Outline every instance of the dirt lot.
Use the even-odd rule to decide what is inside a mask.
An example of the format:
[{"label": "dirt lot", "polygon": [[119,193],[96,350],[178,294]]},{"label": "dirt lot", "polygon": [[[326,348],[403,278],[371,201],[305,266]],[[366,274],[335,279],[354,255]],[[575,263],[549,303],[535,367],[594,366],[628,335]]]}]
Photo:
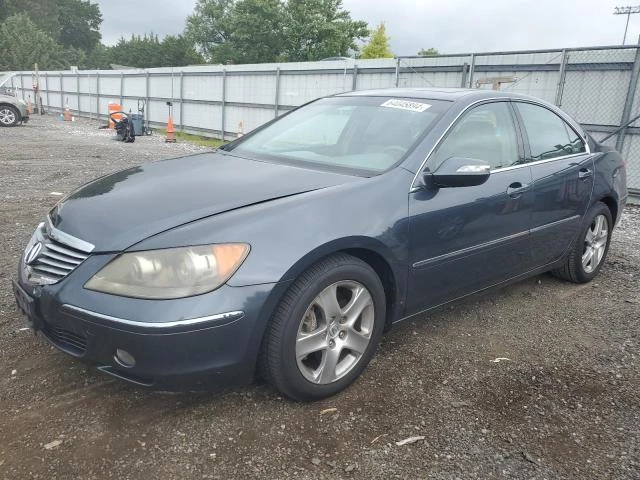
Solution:
[{"label": "dirt lot", "polygon": [[[200,149],[191,145],[163,143],[160,137],[142,138],[132,145],[115,142],[88,120],[71,124],[40,116],[24,127],[0,130],[0,245],[0,413],[0,479],[286,478],[405,478],[640,479],[640,209],[628,208],[613,238],[607,263],[594,283],[578,287],[543,275],[486,296],[441,309],[425,318],[399,326],[386,336],[373,363],[354,386],[337,397],[313,404],[296,404],[282,398],[262,384],[222,393],[166,394],[136,388],[111,379],[59,352],[28,331],[16,310],[9,283],[16,270],[19,256],[37,223],[64,192],[94,177],[127,166]],[[425,436],[424,440],[399,447],[396,442],[411,436]],[[510,359],[494,363],[497,356]]]}]

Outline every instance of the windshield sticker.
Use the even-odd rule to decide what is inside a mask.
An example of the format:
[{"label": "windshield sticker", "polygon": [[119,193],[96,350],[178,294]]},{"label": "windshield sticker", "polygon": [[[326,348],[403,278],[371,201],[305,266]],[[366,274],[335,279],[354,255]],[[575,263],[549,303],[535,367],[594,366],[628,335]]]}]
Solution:
[{"label": "windshield sticker", "polygon": [[428,109],[432,105],[423,103],[416,102],[399,99],[390,99],[381,104],[382,107],[394,108],[412,111],[417,112],[423,112]]}]

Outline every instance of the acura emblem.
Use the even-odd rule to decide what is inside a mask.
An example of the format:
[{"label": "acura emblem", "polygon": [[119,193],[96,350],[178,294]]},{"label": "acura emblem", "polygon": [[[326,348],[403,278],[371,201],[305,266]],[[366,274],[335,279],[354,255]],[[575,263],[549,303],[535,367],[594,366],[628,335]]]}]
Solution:
[{"label": "acura emblem", "polygon": [[41,242],[36,242],[31,248],[28,252],[25,257],[25,264],[30,265],[36,260],[41,251],[43,246]]}]

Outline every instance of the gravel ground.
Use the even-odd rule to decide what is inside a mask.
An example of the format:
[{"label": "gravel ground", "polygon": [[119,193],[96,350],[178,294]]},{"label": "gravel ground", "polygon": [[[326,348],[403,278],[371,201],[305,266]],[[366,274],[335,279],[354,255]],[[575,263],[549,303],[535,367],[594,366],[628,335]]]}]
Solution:
[{"label": "gravel ground", "polygon": [[[387,334],[375,359],[357,384],[338,396],[312,404],[297,404],[282,398],[262,384],[226,392],[189,394],[165,394],[136,388],[111,379],[56,350],[27,330],[15,307],[8,280],[14,276],[20,254],[35,227],[59,196],[93,177],[131,165],[200,150],[188,144],[165,144],[160,137],[141,138],[134,144],[122,144],[87,119],[70,124],[48,117],[37,117],[25,127],[0,130],[1,205],[0,210],[0,282],[0,442],[0,479],[274,478],[405,478],[640,479],[640,336],[638,332],[640,303],[640,208],[628,207],[613,238],[609,257],[599,277],[591,284],[577,286],[543,275],[490,294],[438,310],[424,319],[404,323]],[[410,444],[396,445],[398,441],[414,436],[425,437]]]}]

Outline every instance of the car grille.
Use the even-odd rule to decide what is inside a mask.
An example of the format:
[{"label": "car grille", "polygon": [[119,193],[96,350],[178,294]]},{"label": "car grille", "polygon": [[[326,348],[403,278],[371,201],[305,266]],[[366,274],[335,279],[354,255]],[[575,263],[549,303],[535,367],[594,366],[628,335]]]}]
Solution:
[{"label": "car grille", "polygon": [[50,277],[58,281],[66,276],[88,257],[87,254],[46,237],[43,243],[43,247],[39,255],[29,266],[36,273],[42,276]]},{"label": "car grille", "polygon": [[52,325],[45,322],[42,331],[53,343],[59,347],[77,355],[83,355],[86,350],[87,340],[85,336],[76,333],[68,330],[52,326]]},{"label": "car grille", "polygon": [[43,223],[37,229],[25,253],[24,259],[29,282],[39,284],[49,284],[58,282],[70,273],[88,257],[92,248],[83,248],[86,243],[59,231],[53,234],[49,232],[55,230],[50,226]]}]

